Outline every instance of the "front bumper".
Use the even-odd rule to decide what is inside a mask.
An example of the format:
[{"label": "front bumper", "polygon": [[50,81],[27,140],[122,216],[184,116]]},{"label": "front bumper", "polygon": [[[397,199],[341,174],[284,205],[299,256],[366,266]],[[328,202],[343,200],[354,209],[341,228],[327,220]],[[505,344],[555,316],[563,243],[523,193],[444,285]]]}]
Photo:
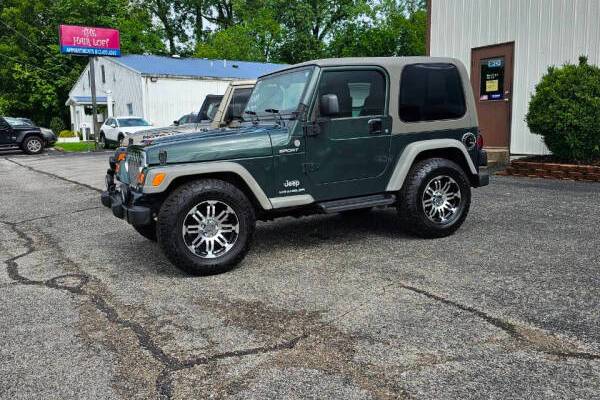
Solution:
[{"label": "front bumper", "polygon": [[104,206],[110,209],[115,217],[126,220],[130,224],[138,226],[151,225],[153,216],[151,208],[135,204],[136,198],[142,195],[132,193],[127,187],[127,185],[122,185],[118,189],[114,183],[114,175],[111,175],[111,170],[108,170],[106,178],[107,186],[107,190],[101,193],[101,201]]}]

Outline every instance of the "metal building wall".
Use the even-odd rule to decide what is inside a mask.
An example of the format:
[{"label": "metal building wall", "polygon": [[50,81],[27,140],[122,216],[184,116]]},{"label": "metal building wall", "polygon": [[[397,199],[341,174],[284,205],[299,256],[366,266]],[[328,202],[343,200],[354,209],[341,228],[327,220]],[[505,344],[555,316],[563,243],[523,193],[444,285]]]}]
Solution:
[{"label": "metal building wall", "polygon": [[431,21],[430,52],[432,56],[445,56],[458,58],[470,69],[472,48],[514,41],[515,45],[511,146],[511,154],[543,154],[548,152],[540,136],[531,134],[524,120],[528,107],[528,103],[538,81],[550,65],[561,65],[567,62],[577,63],[580,55],[588,55],[590,63],[600,64],[600,0],[431,0]]},{"label": "metal building wall", "polygon": [[173,121],[186,114],[198,112],[206,96],[210,94],[217,95],[223,95],[228,87],[230,80],[214,79],[209,78],[205,79],[162,77],[154,78],[155,82],[149,77],[142,76],[142,83],[144,92],[145,108],[145,116],[149,120],[156,126],[172,125]]}]

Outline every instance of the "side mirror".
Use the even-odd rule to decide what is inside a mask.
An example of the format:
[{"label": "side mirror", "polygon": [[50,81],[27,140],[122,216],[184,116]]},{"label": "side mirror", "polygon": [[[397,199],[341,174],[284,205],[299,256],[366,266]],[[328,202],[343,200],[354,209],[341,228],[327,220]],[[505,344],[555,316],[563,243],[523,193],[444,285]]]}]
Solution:
[{"label": "side mirror", "polygon": [[114,123],[110,125],[112,129],[113,128],[117,128],[117,125]]},{"label": "side mirror", "polygon": [[339,113],[339,101],[337,95],[333,94],[326,94],[321,96],[320,101],[320,115],[328,117],[337,116]]},{"label": "side mirror", "polygon": [[179,121],[178,120],[174,120],[176,121],[173,121],[173,125],[178,126],[179,125]]}]

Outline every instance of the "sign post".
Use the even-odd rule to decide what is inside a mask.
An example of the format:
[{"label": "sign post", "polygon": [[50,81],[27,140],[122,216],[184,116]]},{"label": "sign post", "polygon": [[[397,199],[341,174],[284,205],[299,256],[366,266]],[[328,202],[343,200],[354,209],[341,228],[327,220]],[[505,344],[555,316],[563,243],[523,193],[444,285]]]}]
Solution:
[{"label": "sign post", "polygon": [[94,139],[95,143],[99,143],[98,127],[97,104],[96,92],[95,71],[95,56],[89,57],[90,75],[90,84],[92,104],[92,117],[93,131]]},{"label": "sign post", "polygon": [[[121,53],[120,48],[120,35],[119,31],[114,29],[66,25],[60,25],[59,32],[61,54],[87,56],[89,59],[90,84],[92,103],[93,134],[95,142],[98,143],[99,139],[98,130],[97,105],[95,69],[95,56],[120,57]],[[112,105],[107,104],[108,108]]]}]

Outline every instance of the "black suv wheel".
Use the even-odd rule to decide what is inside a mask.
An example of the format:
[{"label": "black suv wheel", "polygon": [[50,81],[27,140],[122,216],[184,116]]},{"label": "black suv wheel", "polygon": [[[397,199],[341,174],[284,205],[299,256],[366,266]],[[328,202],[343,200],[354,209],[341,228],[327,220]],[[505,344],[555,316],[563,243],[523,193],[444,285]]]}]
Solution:
[{"label": "black suv wheel", "polygon": [[158,241],[166,255],[175,266],[188,273],[195,275],[208,275],[226,271],[238,264],[248,251],[255,228],[255,217],[254,208],[243,192],[228,182],[214,179],[192,181],[178,188],[163,202],[158,216],[157,229]]},{"label": "black suv wheel", "polygon": [[44,150],[45,144],[44,140],[40,137],[36,135],[32,135],[27,137],[23,142],[21,147],[24,152],[28,154],[40,154]]},{"label": "black suv wheel", "polygon": [[426,238],[436,238],[448,236],[455,232],[462,224],[466,218],[470,207],[471,193],[469,180],[460,166],[450,160],[439,158],[433,158],[419,161],[411,169],[400,192],[398,206],[399,215],[404,229],[418,236]]}]

